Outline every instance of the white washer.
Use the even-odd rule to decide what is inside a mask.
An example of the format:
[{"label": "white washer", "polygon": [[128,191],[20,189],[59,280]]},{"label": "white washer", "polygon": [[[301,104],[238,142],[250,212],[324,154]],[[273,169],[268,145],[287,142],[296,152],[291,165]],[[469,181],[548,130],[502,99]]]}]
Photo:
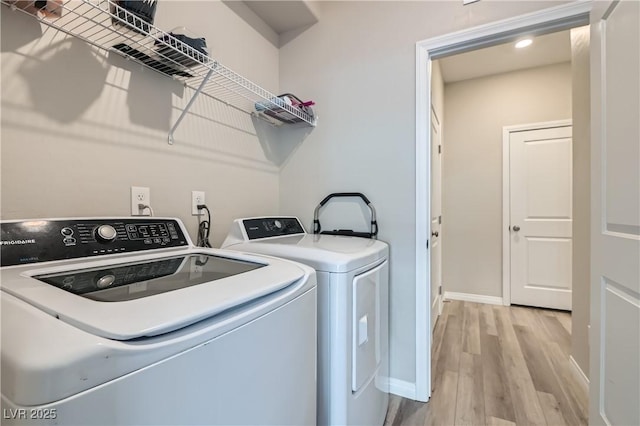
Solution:
[{"label": "white washer", "polygon": [[388,245],[378,240],[344,236],[307,234],[299,220],[293,216],[236,219],[222,247],[247,253],[260,253],[293,260],[309,265],[317,271],[318,288],[318,425],[380,425],[384,423],[388,402]]},{"label": "white washer", "polygon": [[2,260],[0,293],[1,313],[2,424],[119,425],[202,424],[314,424],[316,417],[316,278],[313,269],[295,262],[255,255],[194,247],[180,220],[161,218],[111,218],[107,219],[59,219],[1,222],[1,249]]}]

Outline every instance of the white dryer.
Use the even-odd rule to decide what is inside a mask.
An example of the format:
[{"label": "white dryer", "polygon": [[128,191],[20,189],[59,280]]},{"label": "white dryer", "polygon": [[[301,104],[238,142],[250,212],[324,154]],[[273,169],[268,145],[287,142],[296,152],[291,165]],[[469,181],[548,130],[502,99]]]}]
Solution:
[{"label": "white dryer", "polygon": [[222,248],[248,253],[259,253],[297,261],[308,265],[316,269],[318,284],[318,425],[383,425],[388,405],[388,353],[388,244],[373,239],[345,236],[307,234],[299,220],[293,217],[236,218]]},{"label": "white dryer", "polygon": [[313,268],[279,259],[193,246],[180,220],[160,218],[113,218],[105,219],[57,219],[2,222],[0,247],[2,258],[0,293],[1,313],[2,424],[115,425],[208,424],[314,424],[316,417],[316,280]]}]

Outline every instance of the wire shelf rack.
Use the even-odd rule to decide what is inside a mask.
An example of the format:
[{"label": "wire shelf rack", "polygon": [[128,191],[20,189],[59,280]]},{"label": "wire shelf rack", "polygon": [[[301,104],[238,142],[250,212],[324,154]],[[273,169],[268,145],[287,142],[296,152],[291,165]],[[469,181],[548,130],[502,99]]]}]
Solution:
[{"label": "wire shelf rack", "polygon": [[[150,24],[128,10],[123,8],[114,0],[62,0],[55,14],[40,12],[33,1],[0,0],[2,4],[31,15],[46,25],[82,40],[98,48],[119,54],[124,57],[135,61],[162,74],[183,82],[195,91],[191,99],[174,124],[168,136],[168,140],[171,145],[174,140],[173,134],[199,94],[204,94],[251,114],[258,115],[275,124],[305,123],[311,126],[316,126],[317,117],[306,110],[285,103],[274,94],[264,89],[223,65],[219,62],[168,33]],[[273,115],[278,116],[277,120],[272,119]]]}]

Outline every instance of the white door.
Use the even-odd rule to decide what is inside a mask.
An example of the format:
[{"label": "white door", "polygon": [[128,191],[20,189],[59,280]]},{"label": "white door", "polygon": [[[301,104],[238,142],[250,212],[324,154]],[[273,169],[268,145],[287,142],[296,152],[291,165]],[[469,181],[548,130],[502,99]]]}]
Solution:
[{"label": "white door", "polygon": [[594,7],[591,17],[592,62],[591,75],[593,91],[591,95],[592,110],[591,241],[591,325],[590,348],[590,424],[640,425],[640,124],[640,3],[636,1],[593,2]]},{"label": "white door", "polygon": [[569,125],[558,127],[542,128],[509,132],[510,236],[510,283],[511,303],[567,310],[571,310],[572,266],[572,129]]},{"label": "white door", "polygon": [[431,124],[431,225],[431,236],[430,240],[431,252],[431,327],[433,332],[437,319],[441,311],[441,304],[442,300],[441,289],[441,264],[442,260],[441,235],[441,130],[440,132],[441,125],[438,118],[432,108],[431,113],[432,117]]}]

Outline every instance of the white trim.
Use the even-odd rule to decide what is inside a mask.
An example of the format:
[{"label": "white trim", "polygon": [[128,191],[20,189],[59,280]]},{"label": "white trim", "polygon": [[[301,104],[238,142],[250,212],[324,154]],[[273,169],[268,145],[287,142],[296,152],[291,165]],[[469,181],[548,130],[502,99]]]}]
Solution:
[{"label": "white trim", "polygon": [[511,272],[510,251],[511,235],[509,230],[510,224],[510,139],[511,133],[533,130],[572,126],[572,120],[570,119],[507,126],[503,126],[502,173],[502,260],[502,297],[504,306],[510,306],[511,302]]},{"label": "white trim", "polygon": [[511,302],[510,281],[511,273],[510,268],[511,264],[510,259],[510,233],[508,229],[510,221],[510,143],[509,145],[510,133],[506,127],[503,127],[503,140],[502,161],[503,165],[502,176],[502,280],[503,284],[502,289],[502,300],[504,306],[510,306]]},{"label": "white trim", "polygon": [[571,369],[581,388],[587,396],[589,393],[589,385],[590,381],[584,372],[573,357],[574,356],[569,357],[570,364],[572,368]]},{"label": "white trim", "polygon": [[411,399],[416,399],[416,387],[415,383],[413,383],[393,378],[389,378],[389,389],[390,393],[394,394],[401,397]]},{"label": "white trim", "polygon": [[546,33],[588,24],[591,7],[591,0],[581,0],[574,2],[516,17],[421,41],[416,44],[416,228],[416,291],[416,369],[416,400],[427,402],[431,394],[430,323],[430,258],[426,246],[430,233],[430,213],[429,209],[430,189],[430,142],[431,66],[432,58],[488,46],[511,40],[524,33],[531,34]]},{"label": "white trim", "polygon": [[446,291],[444,295],[444,300],[455,300],[486,304],[499,305],[503,305],[503,301],[502,297],[481,295],[466,293],[450,292]]},{"label": "white trim", "polygon": [[[416,72],[418,80],[417,87],[423,89],[420,93],[425,96],[416,96],[416,155],[416,287],[416,366],[415,400],[427,402],[431,394],[431,328],[430,285],[430,253],[427,248],[430,237],[430,174],[430,125],[431,93],[430,89],[431,63],[428,56],[428,52],[418,44],[416,48]],[[423,113],[427,118],[427,126],[421,126],[424,120]]]}]

